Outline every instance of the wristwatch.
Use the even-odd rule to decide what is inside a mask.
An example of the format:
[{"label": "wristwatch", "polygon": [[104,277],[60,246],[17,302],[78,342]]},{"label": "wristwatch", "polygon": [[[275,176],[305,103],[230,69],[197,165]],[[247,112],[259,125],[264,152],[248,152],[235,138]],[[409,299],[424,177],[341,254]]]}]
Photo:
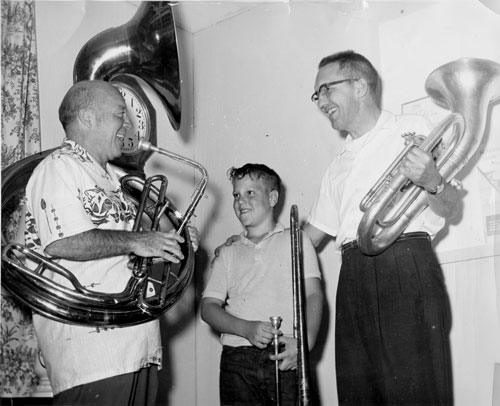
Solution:
[{"label": "wristwatch", "polygon": [[432,195],[436,195],[442,193],[445,187],[445,183],[446,183],[445,179],[442,176],[441,179],[440,183],[430,190],[426,189],[427,192]]}]

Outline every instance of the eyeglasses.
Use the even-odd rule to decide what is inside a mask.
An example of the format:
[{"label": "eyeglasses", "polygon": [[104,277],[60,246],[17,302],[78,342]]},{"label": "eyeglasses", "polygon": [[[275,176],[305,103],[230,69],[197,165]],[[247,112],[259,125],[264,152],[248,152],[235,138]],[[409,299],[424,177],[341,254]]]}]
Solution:
[{"label": "eyeglasses", "polygon": [[324,96],[330,91],[332,87],[345,82],[350,81],[356,81],[360,79],[348,78],[348,79],[344,79],[330,82],[322,84],[317,91],[312,94],[311,99],[314,103],[318,102],[320,96]]}]

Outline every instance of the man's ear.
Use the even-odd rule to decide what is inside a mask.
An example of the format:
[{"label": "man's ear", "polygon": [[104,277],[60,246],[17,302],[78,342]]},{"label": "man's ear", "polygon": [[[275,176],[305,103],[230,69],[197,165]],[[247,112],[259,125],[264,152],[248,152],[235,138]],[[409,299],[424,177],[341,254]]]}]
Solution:
[{"label": "man's ear", "polygon": [[94,126],[96,119],[94,112],[90,109],[80,109],[78,112],[78,118],[79,120],[85,127],[90,128]]},{"label": "man's ear", "polygon": [[359,78],[354,84],[356,87],[358,96],[361,98],[367,96],[369,93],[369,87],[367,81],[363,78]]},{"label": "man's ear", "polygon": [[275,207],[278,202],[279,196],[279,192],[276,190],[272,190],[269,195],[269,200],[272,207]]}]

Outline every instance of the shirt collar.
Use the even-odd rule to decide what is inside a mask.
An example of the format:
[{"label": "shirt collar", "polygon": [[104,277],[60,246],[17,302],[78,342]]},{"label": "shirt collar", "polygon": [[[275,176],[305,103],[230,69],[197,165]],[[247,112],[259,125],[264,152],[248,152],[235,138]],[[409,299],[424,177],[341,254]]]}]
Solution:
[{"label": "shirt collar", "polygon": [[[285,229],[283,225],[281,223],[277,222],[273,230],[269,231],[262,239],[258,244],[268,239],[275,234],[282,233],[283,233]],[[252,242],[246,237],[247,233],[246,229],[245,232],[244,230],[240,235],[240,242],[248,244],[257,245]]]},{"label": "shirt collar", "polygon": [[90,163],[96,167],[99,171],[103,172],[103,177],[108,177],[110,173],[113,174],[114,172],[110,166],[108,162],[106,165],[106,171],[99,165],[95,159],[84,147],[73,140],[65,138],[62,143],[61,148],[61,152],[73,155],[76,158],[82,162]]},{"label": "shirt collar", "polygon": [[84,147],[73,140],[69,139],[70,138],[65,138],[62,143],[61,147],[63,151],[67,151],[70,152],[75,155],[80,159],[83,161],[89,161],[95,163],[95,160],[91,155]]},{"label": "shirt collar", "polygon": [[380,115],[374,127],[360,137],[355,140],[349,133],[347,136],[345,142],[345,147],[344,151],[356,152],[362,149],[364,145],[366,145],[389,121],[394,119],[394,114],[386,110],[382,110]]}]

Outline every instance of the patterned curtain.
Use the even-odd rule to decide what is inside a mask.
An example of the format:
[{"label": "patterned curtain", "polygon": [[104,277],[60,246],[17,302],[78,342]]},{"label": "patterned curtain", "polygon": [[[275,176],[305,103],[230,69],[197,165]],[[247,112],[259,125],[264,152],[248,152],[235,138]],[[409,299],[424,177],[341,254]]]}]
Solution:
[{"label": "patterned curtain", "polygon": [[[35,22],[35,0],[19,1],[1,0],[1,24],[2,114],[2,141],[1,164],[3,168],[27,156],[40,151],[39,109]],[[0,394],[1,398],[30,396],[39,381],[34,371],[34,363],[38,350],[38,346],[34,332],[30,312],[2,290],[1,311],[0,362]],[[15,239],[18,232],[18,226],[23,219],[22,210],[23,196],[21,194],[7,205],[2,202],[2,234],[9,241]]]}]

